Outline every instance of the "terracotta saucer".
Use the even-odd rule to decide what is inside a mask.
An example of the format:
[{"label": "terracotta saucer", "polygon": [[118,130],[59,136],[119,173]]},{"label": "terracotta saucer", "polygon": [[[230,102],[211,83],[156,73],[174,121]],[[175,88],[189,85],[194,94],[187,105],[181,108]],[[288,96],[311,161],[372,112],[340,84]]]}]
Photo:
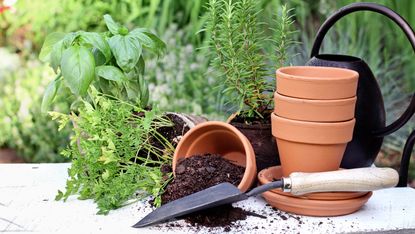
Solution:
[{"label": "terracotta saucer", "polygon": [[360,209],[368,200],[372,196],[372,192],[368,192],[367,194],[357,198],[337,200],[319,200],[305,199],[288,196],[283,195],[269,191],[262,194],[266,201],[273,207],[284,211],[301,215],[314,216],[337,216],[349,214],[354,212]]},{"label": "terracotta saucer", "polygon": [[[296,196],[286,192],[282,192],[282,189],[273,189],[272,192],[280,195],[293,197],[298,198],[306,199],[321,200],[329,200],[350,199],[360,197],[368,193],[366,192],[325,192],[305,194],[300,196]],[[275,166],[264,169],[258,173],[258,179],[260,184],[265,184],[279,179],[282,177],[282,173],[281,166]]]}]

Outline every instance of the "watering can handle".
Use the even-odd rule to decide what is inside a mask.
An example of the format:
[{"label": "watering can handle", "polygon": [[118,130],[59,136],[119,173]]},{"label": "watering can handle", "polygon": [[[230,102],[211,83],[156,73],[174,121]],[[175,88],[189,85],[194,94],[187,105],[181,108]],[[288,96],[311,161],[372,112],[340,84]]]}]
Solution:
[{"label": "watering can handle", "polygon": [[[326,34],[333,25],[340,19],[344,16],[357,11],[370,11],[374,12],[379,13],[387,17],[396,23],[404,32],[406,36],[410,42],[414,51],[415,51],[415,34],[413,30],[407,22],[399,15],[395,12],[385,6],[373,3],[367,3],[364,2],[360,3],[354,3],[343,7],[338,10],[327,19],[322,25],[318,31],[311,52],[311,57],[318,55],[322,42]],[[410,120],[415,111],[415,92],[412,97],[409,105],[405,112],[395,121],[389,125],[381,129],[376,130],[372,133],[376,136],[381,137],[391,134],[400,128],[406,123]]]}]

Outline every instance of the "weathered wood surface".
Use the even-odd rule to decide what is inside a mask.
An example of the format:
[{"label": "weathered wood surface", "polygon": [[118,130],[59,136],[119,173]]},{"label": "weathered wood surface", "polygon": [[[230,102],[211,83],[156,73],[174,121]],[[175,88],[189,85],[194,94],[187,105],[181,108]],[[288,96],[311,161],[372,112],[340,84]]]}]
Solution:
[{"label": "weathered wood surface", "polygon": [[[30,233],[34,232],[41,233],[157,233],[163,232],[176,233],[223,233],[223,228],[212,229],[191,227],[183,221],[174,222],[181,227],[170,227],[170,224],[162,224],[144,229],[136,229],[129,227],[152,210],[147,202],[137,202],[112,212],[108,216],[96,215],[96,206],[91,200],[81,201],[72,196],[67,202],[53,201],[58,189],[63,189],[67,175],[67,169],[71,164],[0,164],[0,232],[11,233]],[[394,188],[374,192],[373,196],[361,210],[353,214],[339,217],[320,218],[290,215],[284,212],[275,211],[266,205],[261,197],[251,198],[236,205],[269,217],[265,219],[250,216],[247,220],[237,222],[235,226],[230,229],[230,233],[333,233],[356,232],[393,231],[400,230],[400,233],[415,233],[415,190],[410,188]]]}]

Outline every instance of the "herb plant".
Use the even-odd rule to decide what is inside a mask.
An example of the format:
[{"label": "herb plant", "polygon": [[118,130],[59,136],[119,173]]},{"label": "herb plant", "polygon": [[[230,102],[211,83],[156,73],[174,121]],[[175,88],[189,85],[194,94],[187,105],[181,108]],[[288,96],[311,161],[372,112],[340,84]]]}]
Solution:
[{"label": "herb plant", "polygon": [[[59,152],[64,149],[69,140],[70,128],[65,128],[58,132],[57,123],[51,121],[49,116],[42,115],[40,109],[42,97],[41,93],[46,87],[48,82],[53,80],[54,75],[46,65],[40,64],[36,61],[29,61],[25,63],[18,63],[20,60],[12,60],[12,57],[8,57],[6,61],[14,62],[17,66],[15,71],[2,70],[0,77],[0,148],[5,147],[12,148],[27,162],[42,163],[49,162],[62,162],[68,159],[59,156]],[[60,99],[54,103],[53,108],[58,111],[69,112],[69,106],[66,100]]]},{"label": "herb plant", "polygon": [[163,54],[166,45],[154,34],[147,29],[143,28],[137,28],[130,31],[125,27],[115,22],[110,15],[105,15],[104,20],[109,31],[102,33],[80,31],[65,34],[63,33],[51,33],[46,39],[39,56],[41,60],[49,62],[57,76],[48,86],[45,92],[42,104],[42,109],[47,110],[49,105],[52,103],[61,86],[67,86],[74,96],[84,98],[87,96],[89,87],[92,85],[100,92],[131,103],[137,103],[143,107],[147,106],[149,97],[148,87],[147,83],[143,78],[145,64],[143,56],[144,48],[158,55]]},{"label": "herb plant", "polygon": [[[73,161],[68,173],[69,177],[66,184],[66,192],[59,191],[56,200],[67,199],[70,195],[80,193],[79,199],[93,199],[97,204],[100,214],[106,214],[111,210],[126,205],[131,198],[141,198],[152,194],[155,198],[154,203],[157,207],[161,202],[159,195],[168,181],[162,179],[162,174],[160,170],[161,165],[171,163],[171,156],[174,148],[156,129],[169,126],[173,124],[154,109],[148,111],[124,101],[106,97],[92,89],[93,100],[95,107],[87,102],[83,101],[79,109],[79,115],[73,114],[63,114],[55,112],[50,112],[53,118],[58,120],[61,129],[70,121],[74,122],[73,135],[70,145],[62,154]],[[154,147],[155,142],[164,147]]]},{"label": "herb plant", "polygon": [[262,29],[264,25],[258,20],[258,16],[261,12],[257,8],[257,1],[253,0],[210,0],[208,6],[208,21],[206,29],[211,35],[209,44],[214,57],[213,63],[216,68],[222,72],[224,92],[230,98],[230,102],[238,105],[238,112],[240,116],[245,119],[259,119],[263,118],[269,110],[272,102],[272,91],[275,83],[266,78],[270,75],[269,60],[267,55],[263,50],[264,46],[264,42],[268,43],[273,42],[275,50],[274,60],[273,63],[279,66],[285,63],[288,56],[286,50],[292,41],[288,39],[292,33],[291,29],[292,21],[291,17],[288,13],[286,7],[283,7],[279,20],[277,20],[278,27],[273,38],[269,38],[265,36]]}]

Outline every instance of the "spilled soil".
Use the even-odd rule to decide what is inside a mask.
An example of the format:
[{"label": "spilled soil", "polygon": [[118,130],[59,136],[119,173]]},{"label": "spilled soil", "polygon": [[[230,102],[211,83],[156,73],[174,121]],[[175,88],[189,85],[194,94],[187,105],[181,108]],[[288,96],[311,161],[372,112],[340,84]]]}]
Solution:
[{"label": "spilled soil", "polygon": [[[162,203],[164,204],[169,202],[194,193],[223,182],[228,182],[237,186],[242,179],[245,168],[237,165],[233,164],[219,155],[207,154],[205,155],[196,155],[182,160],[177,166],[175,172],[175,177],[166,188],[164,193],[162,196]],[[183,218],[192,225],[200,225],[208,227],[229,227],[224,230],[230,230],[229,225],[231,225],[234,221],[246,219],[248,212],[247,212],[240,208],[236,208],[231,205],[226,205],[190,214]],[[162,171],[167,172],[165,167]]]}]

